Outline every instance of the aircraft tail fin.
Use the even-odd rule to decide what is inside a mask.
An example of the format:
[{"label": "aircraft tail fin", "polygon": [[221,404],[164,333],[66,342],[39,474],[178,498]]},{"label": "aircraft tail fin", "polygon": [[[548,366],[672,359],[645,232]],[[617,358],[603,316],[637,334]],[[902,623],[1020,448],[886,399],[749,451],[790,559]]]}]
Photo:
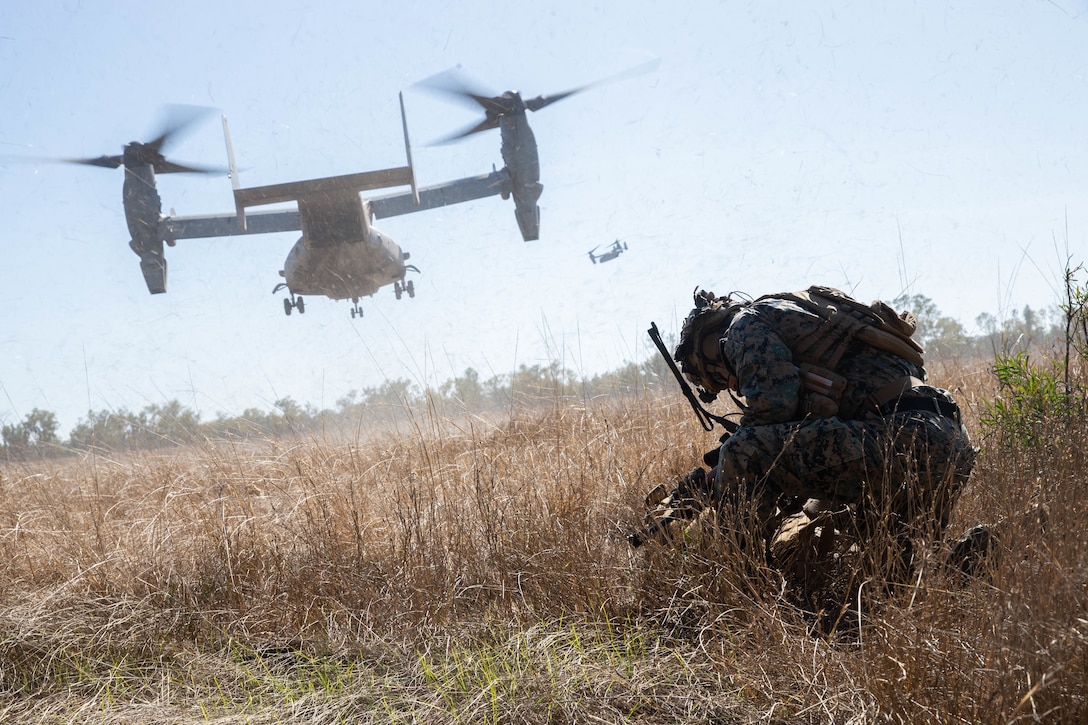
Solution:
[{"label": "aircraft tail fin", "polygon": [[407,166],[413,198],[416,207],[420,207],[420,199],[416,180],[415,176],[410,143],[403,99],[403,91],[399,95],[400,108],[402,117],[402,124],[407,162]]},{"label": "aircraft tail fin", "polygon": [[[225,114],[222,118],[223,130],[229,169],[229,174],[232,184],[232,188],[234,192],[239,191],[241,187],[229,132],[229,127]],[[242,232],[246,230],[245,214],[245,208],[243,204],[239,203],[237,193],[235,193],[236,205],[236,212],[239,228]]]}]

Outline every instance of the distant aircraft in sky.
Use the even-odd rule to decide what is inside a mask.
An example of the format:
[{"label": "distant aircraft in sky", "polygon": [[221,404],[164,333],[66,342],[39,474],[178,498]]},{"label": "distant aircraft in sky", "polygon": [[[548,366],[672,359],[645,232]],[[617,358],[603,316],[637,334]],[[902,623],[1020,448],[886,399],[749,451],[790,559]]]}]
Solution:
[{"label": "distant aircraft in sky", "polygon": [[616,258],[628,248],[626,243],[616,240],[604,254],[594,255],[600,244],[588,252],[589,257],[594,264],[606,262]]}]

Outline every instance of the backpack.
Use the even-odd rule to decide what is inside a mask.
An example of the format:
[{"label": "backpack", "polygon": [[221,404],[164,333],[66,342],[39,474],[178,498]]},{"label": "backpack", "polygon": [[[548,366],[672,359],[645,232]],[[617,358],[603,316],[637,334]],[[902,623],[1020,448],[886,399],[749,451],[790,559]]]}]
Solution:
[{"label": "backpack", "polygon": [[866,305],[839,290],[830,287],[814,285],[803,291],[768,295],[759,299],[785,299],[822,318],[824,322],[819,328],[799,340],[793,353],[799,360],[834,371],[850,343],[855,337],[872,346],[903,358],[918,366],[924,366],[923,347],[912,337],[918,324],[913,313],[908,311],[898,313],[886,303],[878,300]]}]

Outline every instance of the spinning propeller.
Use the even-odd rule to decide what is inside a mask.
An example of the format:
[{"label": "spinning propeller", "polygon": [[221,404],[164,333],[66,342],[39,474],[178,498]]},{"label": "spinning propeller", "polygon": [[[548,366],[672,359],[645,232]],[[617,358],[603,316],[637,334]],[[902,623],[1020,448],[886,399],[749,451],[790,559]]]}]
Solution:
[{"label": "spinning propeller", "polygon": [[176,163],[166,159],[163,154],[164,149],[178,138],[192,123],[213,109],[196,106],[173,105],[166,108],[166,117],[162,131],[151,141],[145,143],[134,141],[125,145],[122,154],[80,159],[61,159],[63,162],[107,168],[150,166],[156,174],[173,173],[222,173],[222,169],[215,167],[207,167]]},{"label": "spinning propeller", "polygon": [[149,142],[134,141],[125,145],[121,154],[86,158],[52,159],[47,160],[114,169],[123,166],[126,170],[122,192],[126,222],[131,238],[128,245],[140,259],[140,268],[150,293],[158,294],[166,292],[167,265],[163,250],[164,243],[174,245],[174,239],[165,240],[158,227],[162,218],[160,197],[155,185],[155,175],[170,173],[218,173],[220,169],[177,163],[166,159],[162,151],[173,142],[195,121],[212,109],[193,106],[168,106],[165,110],[165,120],[159,134]]},{"label": "spinning propeller", "polygon": [[561,92],[539,96],[524,101],[519,91],[507,91],[499,95],[491,96],[473,88],[449,71],[431,77],[416,84],[421,87],[457,98],[474,107],[478,106],[484,109],[485,117],[479,122],[436,142],[440,144],[449,143],[483,131],[499,127],[501,118],[507,116],[524,115],[526,110],[534,112],[578,93],[603,85],[613,83],[650,71],[658,65],[659,61],[655,59],[609,77]]}]

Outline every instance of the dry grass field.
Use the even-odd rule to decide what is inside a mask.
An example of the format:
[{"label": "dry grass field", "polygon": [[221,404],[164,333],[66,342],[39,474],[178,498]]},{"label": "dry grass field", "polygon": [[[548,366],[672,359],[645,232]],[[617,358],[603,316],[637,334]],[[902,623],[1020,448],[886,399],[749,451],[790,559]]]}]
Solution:
[{"label": "dry grass field", "polygon": [[680,394],[599,401],[556,399],[499,420],[407,410],[400,431],[231,444],[224,441],[145,454],[93,454],[0,467],[0,723],[939,723],[1088,722],[1088,542],[1085,537],[1088,435],[1082,425],[1047,429],[1044,444],[1025,450],[979,435],[978,412],[997,387],[985,369],[949,366],[931,368],[931,380],[957,392],[983,453],[953,517],[952,534],[1044,504],[1050,513],[1044,527],[1030,520],[1012,525],[982,577],[962,582],[927,564],[909,584],[864,600],[867,581],[832,629],[815,630],[812,617],[792,605],[772,573],[725,546],[679,551],[651,544],[632,551],[623,537],[640,519],[644,492],[691,469],[716,438],[702,431]]}]

